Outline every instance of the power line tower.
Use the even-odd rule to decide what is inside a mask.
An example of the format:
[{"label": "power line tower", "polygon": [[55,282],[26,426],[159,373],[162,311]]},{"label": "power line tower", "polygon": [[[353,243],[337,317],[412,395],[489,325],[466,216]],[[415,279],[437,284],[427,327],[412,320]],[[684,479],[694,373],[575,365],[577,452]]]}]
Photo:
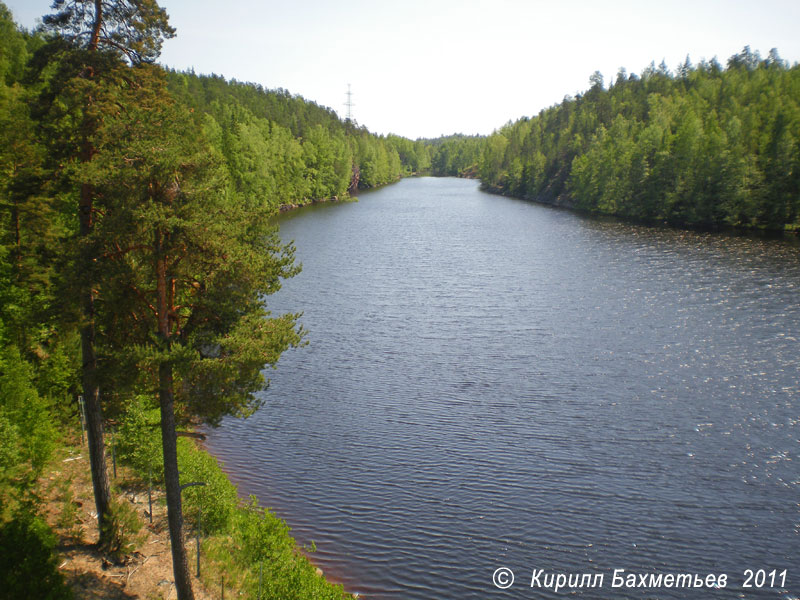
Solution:
[{"label": "power line tower", "polygon": [[346,118],[347,121],[352,121],[352,108],[354,105],[352,98],[351,86],[348,82],[348,87],[346,95],[347,99],[345,103],[346,109],[347,109]]}]

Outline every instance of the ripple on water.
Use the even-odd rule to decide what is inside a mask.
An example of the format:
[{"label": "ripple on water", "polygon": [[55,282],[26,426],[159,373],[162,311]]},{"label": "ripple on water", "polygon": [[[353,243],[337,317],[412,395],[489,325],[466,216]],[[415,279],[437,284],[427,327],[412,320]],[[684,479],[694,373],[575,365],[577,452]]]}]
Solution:
[{"label": "ripple on water", "polygon": [[[654,590],[657,598],[739,598],[744,568],[791,568],[798,564],[800,541],[797,496],[800,473],[798,446],[798,369],[800,250],[792,245],[748,238],[654,229],[586,218],[521,201],[482,194],[474,181],[422,178],[363,195],[360,203],[300,210],[281,220],[281,236],[295,241],[304,270],[268,302],[274,313],[302,311],[311,346],[286,353],[272,379],[264,408],[248,421],[227,420],[207,440],[245,494],[253,493],[288,521],[301,543],[317,542],[317,561],[351,590],[379,599],[515,597],[492,587],[491,573],[501,564],[529,577],[533,567],[562,572],[601,572],[609,581],[614,567],[639,572],[727,573],[736,584],[725,590]],[[747,590],[747,598],[794,597],[799,593],[793,577],[789,590]],[[614,597],[642,598],[642,590],[614,590]],[[590,590],[576,590],[576,596],[594,597]]]}]

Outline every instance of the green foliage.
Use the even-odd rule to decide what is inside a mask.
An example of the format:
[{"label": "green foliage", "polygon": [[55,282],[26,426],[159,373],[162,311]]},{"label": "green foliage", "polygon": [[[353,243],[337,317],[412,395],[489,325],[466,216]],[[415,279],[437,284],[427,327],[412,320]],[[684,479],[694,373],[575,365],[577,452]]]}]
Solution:
[{"label": "green foliage", "polygon": [[[265,386],[264,366],[274,366],[283,350],[302,341],[296,315],[271,316],[263,301],[296,271],[292,246],[282,244],[269,219],[280,206],[348,196],[354,189],[385,184],[429,163],[427,147],[401,138],[377,136],[298,96],[219,78],[165,72],[151,64],[164,40],[174,34],[156,0],[57,0],[43,22],[46,33],[31,35],[17,29],[4,5],[0,4],[0,390],[0,522],[17,508],[34,504],[33,485],[54,447],[57,421],[77,423],[74,398],[78,389],[102,390],[104,409],[120,422],[118,456],[145,477],[151,466],[155,480],[163,478],[161,430],[151,391],[157,387],[173,400],[178,423],[217,422],[225,415],[247,416],[260,406],[256,392]],[[183,497],[189,522],[200,517],[204,532],[232,532],[239,508],[236,491],[214,460],[181,437],[178,456],[183,481],[204,481],[207,486],[186,488]],[[121,557],[135,545],[139,523],[128,504],[112,504],[102,536],[109,552]],[[75,524],[75,501],[65,496],[60,519],[67,528]],[[170,485],[174,487],[174,455],[169,447]],[[280,542],[295,560],[290,537]],[[164,420],[168,443],[173,425]],[[171,400],[163,414],[173,416]],[[99,425],[99,410],[90,410]]]},{"label": "green foliage", "polygon": [[103,2],[99,17],[94,8],[95,0],[54,0],[52,7],[56,12],[44,17],[43,23],[48,29],[59,32],[63,38],[77,45],[84,45],[89,48],[106,48],[124,55],[132,62],[153,61],[158,57],[163,40],[174,37],[175,31],[168,23],[167,12],[153,0],[117,0],[113,2]]},{"label": "green foliage", "polygon": [[0,599],[15,600],[25,598],[34,598],[44,600],[68,600],[73,597],[70,589],[66,586],[63,575],[58,569],[57,557],[54,551],[56,543],[56,537],[42,518],[27,512],[16,513],[13,519],[0,524]]},{"label": "green foliage", "polygon": [[0,598],[30,598],[59,599],[72,597],[55,563],[55,537],[42,518],[35,515],[35,508],[40,503],[35,484],[56,447],[60,433],[56,426],[54,400],[63,400],[62,392],[71,380],[70,367],[60,360],[63,341],[55,331],[53,282],[57,257],[61,249],[58,238],[63,230],[57,200],[45,195],[42,169],[45,153],[35,134],[35,126],[28,104],[35,90],[23,81],[26,65],[41,39],[18,29],[5,5],[0,2],[0,583]]},{"label": "green foliage", "polygon": [[328,600],[340,600],[351,597],[338,585],[331,584],[317,574],[316,569],[303,553],[299,551],[285,523],[268,511],[258,507],[255,498],[251,497],[250,503],[237,511],[230,537],[208,540],[205,553],[213,559],[211,574],[205,572],[210,581],[218,581],[218,574],[223,573],[246,597],[256,597],[260,589],[262,597],[292,599],[318,598]]},{"label": "green foliage", "polygon": [[119,500],[112,497],[107,517],[103,524],[107,534],[102,538],[106,540],[103,550],[117,561],[121,561],[135,551],[144,541],[145,535],[142,531],[143,525],[135,509],[126,500]]},{"label": "green foliage", "polygon": [[9,417],[4,409],[0,406],[0,508],[0,520],[8,516],[6,513],[13,500],[19,493],[19,481],[24,470],[23,454],[22,449],[23,440],[18,427]]},{"label": "green foliage", "polygon": [[79,337],[74,329],[65,327],[60,330],[66,333],[62,339],[56,331],[40,347],[43,351],[36,370],[36,386],[40,396],[48,398],[51,412],[59,427],[69,431],[79,432],[80,423],[77,413],[76,393],[80,386],[80,352]]},{"label": "green foliage", "polygon": [[[238,503],[236,488],[232,485],[214,457],[198,448],[190,439],[182,437],[178,439],[178,465],[183,483],[202,482],[207,485],[187,487],[182,493],[184,517],[196,527],[200,516],[202,529],[205,533],[224,531],[230,524]],[[159,411],[147,397],[141,395],[134,398],[128,405],[116,436],[118,457],[121,462],[131,467],[139,478],[146,482],[152,473],[154,485],[163,485],[163,456],[159,423]]]},{"label": "green foliage", "polygon": [[21,78],[26,63],[28,58],[25,37],[18,29],[7,6],[0,1],[0,85],[5,84],[10,85]]},{"label": "green foliage", "polygon": [[[35,137],[35,123],[30,114],[29,101],[34,94],[32,89],[18,81],[22,69],[11,69],[0,83],[0,312],[8,339],[14,342],[26,358],[46,354],[53,332],[55,296],[52,287],[57,260],[61,247],[59,240],[63,227],[58,210],[59,201],[44,194],[43,165],[45,158],[45,148]],[[16,41],[16,45],[21,47],[19,57],[26,57],[25,36],[15,31],[5,43]],[[0,10],[0,28],[6,30],[9,24]],[[4,50],[0,46],[0,57]]]},{"label": "green foliage", "polygon": [[58,517],[58,527],[66,532],[67,536],[76,541],[82,540],[83,536],[83,530],[78,509],[78,504],[75,500],[72,485],[72,479],[64,480],[64,491],[61,498],[62,503],[61,510]]},{"label": "green foliage", "polygon": [[139,394],[130,399],[121,418],[121,422],[115,436],[117,458],[120,462],[129,466],[146,482],[151,476],[153,482],[163,481],[163,454],[160,436],[159,417],[159,410],[155,405],[152,398],[145,395]]},{"label": "green foliage", "polygon": [[32,366],[22,359],[18,350],[12,345],[0,350],[0,425],[8,435],[0,439],[0,444],[4,447],[1,455],[3,461],[15,461],[8,473],[16,473],[15,477],[4,476],[8,483],[13,485],[19,490],[25,490],[36,480],[55,449],[59,433],[53,421],[48,401],[39,396],[34,384],[34,374]]},{"label": "green foliage", "polygon": [[425,140],[425,145],[429,148],[430,156],[430,168],[434,176],[467,176],[472,177],[476,175],[486,141],[486,137],[478,136],[451,135],[432,140]]},{"label": "green foliage", "polygon": [[748,48],[730,59],[725,71],[715,62],[693,66],[687,59],[673,76],[665,65],[648,67],[639,77],[620,72],[615,83],[605,90],[597,73],[592,79],[592,88],[581,96],[566,99],[560,105],[541,111],[538,116],[507,125],[486,140],[479,173],[486,187],[505,193],[573,206],[587,211],[684,226],[715,227],[728,226],[777,230],[799,228],[800,220],[800,65],[789,67],[773,49],[765,61]]},{"label": "green foliage", "polygon": [[197,482],[205,483],[205,486],[193,486],[185,488],[182,494],[185,518],[197,527],[199,517],[199,526],[204,533],[224,532],[230,527],[238,505],[238,497],[236,489],[219,466],[214,457],[196,447],[193,442],[185,438],[180,438],[178,442],[178,462],[182,483]]},{"label": "green foliage", "polygon": [[[198,76],[193,73],[169,72],[169,89],[178,102],[204,114],[203,128],[210,133],[209,141],[222,157],[233,182],[233,191],[273,210],[285,205],[301,205],[317,200],[346,197],[355,183],[362,188],[378,186],[395,181],[403,175],[426,169],[429,164],[427,148],[422,144],[394,136],[376,136],[350,122],[342,122],[334,112],[281,89],[268,91],[257,85],[226,80],[219,76]],[[361,172],[361,179],[354,180],[354,172]]]},{"label": "green foliage", "polygon": [[253,597],[258,591],[258,575],[263,574],[262,593],[263,597],[295,599],[314,598],[337,600],[349,597],[339,585],[332,585],[316,573],[316,569],[305,556],[297,551],[284,523],[266,511],[257,510],[253,504],[250,511],[241,514],[235,536],[236,559],[250,567],[241,587]]},{"label": "green foliage", "polygon": [[237,514],[236,525],[236,536],[239,542],[239,558],[246,564],[250,566],[258,565],[261,561],[277,562],[281,560],[286,560],[287,556],[294,553],[295,547],[289,534],[289,529],[285,522],[278,518],[268,511],[260,508],[255,497],[251,496],[248,504]]},{"label": "green foliage", "polygon": [[412,141],[406,138],[390,134],[386,138],[388,143],[395,149],[407,175],[426,173],[431,170],[431,142],[428,140],[420,140]]},{"label": "green foliage", "polygon": [[[183,483],[202,482],[206,485],[187,487],[182,494],[185,518],[196,527],[200,516],[202,530],[207,533],[224,531],[230,525],[238,503],[236,488],[232,485],[214,457],[198,448],[190,439],[182,437],[178,439],[178,465]],[[137,396],[128,405],[117,434],[117,455],[121,462],[130,466],[141,480],[147,481],[151,472],[155,486],[163,484],[163,458],[159,420],[159,411],[146,396]]]},{"label": "green foliage", "polygon": [[[178,440],[178,460],[182,483],[205,482],[205,486],[186,487],[182,493],[184,514],[191,525],[197,528],[199,515],[203,537],[204,556],[212,560],[211,571],[225,574],[226,582],[253,596],[257,593],[259,568],[263,568],[262,592],[264,597],[341,599],[346,596],[340,586],[333,586],[318,576],[314,567],[298,549],[285,522],[267,510],[260,508],[253,496],[247,505],[241,505],[236,491],[214,457],[198,447],[192,440],[181,436]],[[133,467],[139,477],[146,480],[148,454],[153,455],[160,444],[160,431],[156,425],[158,417],[157,410],[142,396],[132,401],[123,417],[117,437],[119,458]],[[134,449],[138,447],[152,449],[138,454]],[[137,531],[132,523],[122,532]],[[208,574],[209,565],[206,559],[204,573]],[[111,515],[116,515],[119,509],[115,506]],[[119,518],[112,521],[118,528]]]},{"label": "green foliage", "polygon": [[[182,483],[205,482],[205,486],[186,487],[182,493],[185,518],[194,527],[198,526],[198,515],[203,536],[204,574],[215,573],[216,579],[209,579],[216,583],[221,572],[228,583],[244,593],[255,596],[258,590],[259,567],[262,569],[262,597],[339,599],[347,597],[340,586],[331,585],[316,573],[316,569],[298,549],[286,523],[267,510],[260,508],[253,496],[247,505],[241,505],[236,491],[214,457],[196,446],[192,440],[182,437],[178,441],[178,460]],[[160,432],[154,425],[158,419],[157,409],[151,408],[145,397],[138,397],[130,404],[118,432],[118,456],[133,467],[139,477],[146,480],[147,457],[160,443]],[[135,451],[136,446],[152,449],[140,454]],[[136,531],[132,522],[122,533]],[[118,529],[119,519],[115,516],[113,522]],[[114,540],[121,537],[115,528]],[[111,515],[116,515],[119,508],[114,507]],[[132,538],[129,533],[123,540]]]},{"label": "green foliage", "polygon": [[[129,109],[106,118],[95,139],[96,157],[82,166],[82,176],[98,193],[104,215],[97,223],[90,239],[96,258],[97,320],[107,354],[113,357],[105,374],[120,386],[138,384],[153,389],[164,365],[174,374],[179,413],[188,418],[194,415],[214,424],[225,414],[247,415],[259,405],[253,393],[264,387],[263,367],[275,363],[283,350],[301,341],[294,314],[272,319],[264,307],[264,297],[279,289],[281,280],[298,272],[293,263],[293,247],[282,244],[269,220],[271,209],[258,199],[228,192],[228,180],[217,155],[197,133],[198,124],[190,112],[170,99],[164,88],[163,72],[151,66],[139,66],[127,73],[139,83],[120,90],[119,97]],[[140,381],[125,382],[126,372],[140,374]]]}]

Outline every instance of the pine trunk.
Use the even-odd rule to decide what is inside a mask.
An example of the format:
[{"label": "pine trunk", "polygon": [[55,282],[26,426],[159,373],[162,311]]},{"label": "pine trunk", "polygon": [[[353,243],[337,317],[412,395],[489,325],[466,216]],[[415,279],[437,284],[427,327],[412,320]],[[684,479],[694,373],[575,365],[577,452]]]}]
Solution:
[{"label": "pine trunk", "polygon": [[[109,534],[104,527],[110,501],[110,489],[105,456],[103,421],[99,387],[97,379],[97,362],[95,350],[94,298],[90,280],[88,276],[90,259],[84,256],[84,275],[88,279],[81,284],[81,308],[84,322],[80,330],[82,354],[82,382],[91,473],[100,535],[98,544],[102,546],[106,543]],[[79,209],[80,229],[81,236],[88,236],[92,229],[92,189],[85,183],[82,187]]]},{"label": "pine trunk", "polygon": [[[175,422],[172,366],[168,358],[159,364],[159,392],[164,469],[170,539],[173,564],[173,571],[178,600],[194,600],[183,535],[182,501],[177,458],[177,439]],[[167,279],[167,260],[162,247],[163,237],[159,231],[155,235],[158,324],[159,334],[165,346],[169,346],[171,335],[169,313],[170,306]]]},{"label": "pine trunk", "polygon": [[174,414],[174,404],[172,384],[172,367],[167,363],[162,363],[159,367],[159,393],[160,401],[162,441],[169,530],[173,563],[173,571],[178,600],[194,600],[183,535],[182,503],[177,458],[177,439]]}]

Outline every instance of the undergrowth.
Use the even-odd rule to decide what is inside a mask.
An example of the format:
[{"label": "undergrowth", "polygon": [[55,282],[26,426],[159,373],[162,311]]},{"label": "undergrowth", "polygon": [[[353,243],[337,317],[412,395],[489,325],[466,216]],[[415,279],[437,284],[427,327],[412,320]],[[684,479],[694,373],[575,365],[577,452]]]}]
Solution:
[{"label": "undergrowth", "polygon": [[[225,592],[234,598],[237,591],[240,598],[263,598],[337,600],[350,597],[340,585],[332,584],[318,574],[316,569],[292,538],[286,523],[267,510],[259,507],[256,498],[251,496],[247,502],[240,501],[236,488],[229,480],[214,457],[198,447],[192,440],[181,436],[178,440],[178,460],[182,483],[202,482],[206,485],[187,487],[183,493],[183,509],[185,521],[201,539],[201,579],[208,590],[220,589],[224,580]],[[130,403],[116,437],[118,459],[130,468],[145,485],[151,476],[155,486],[163,485],[163,474],[158,409],[150,405],[147,397],[141,397]],[[193,536],[186,539],[190,567],[196,566],[196,544]]]}]

